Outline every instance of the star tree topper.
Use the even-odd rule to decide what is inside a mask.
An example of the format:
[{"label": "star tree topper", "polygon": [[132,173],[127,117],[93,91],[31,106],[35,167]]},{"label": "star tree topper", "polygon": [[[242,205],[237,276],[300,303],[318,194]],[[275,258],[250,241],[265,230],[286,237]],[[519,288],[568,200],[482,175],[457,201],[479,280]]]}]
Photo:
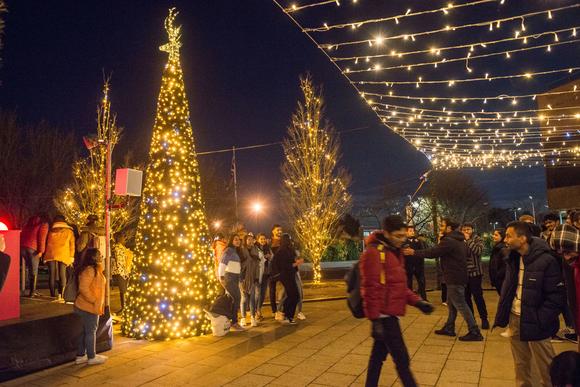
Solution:
[{"label": "star tree topper", "polygon": [[182,45],[180,40],[181,38],[181,26],[176,26],[174,23],[175,19],[179,13],[174,7],[169,10],[169,14],[165,20],[165,28],[168,34],[169,42],[161,46],[159,50],[164,51],[169,53],[169,59],[170,61],[177,58],[179,55],[179,50]]}]

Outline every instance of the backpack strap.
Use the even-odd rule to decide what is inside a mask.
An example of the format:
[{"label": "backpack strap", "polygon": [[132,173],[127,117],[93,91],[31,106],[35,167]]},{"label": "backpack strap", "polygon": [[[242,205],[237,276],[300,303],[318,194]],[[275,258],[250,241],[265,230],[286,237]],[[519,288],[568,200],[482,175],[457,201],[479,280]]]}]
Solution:
[{"label": "backpack strap", "polygon": [[380,279],[380,283],[383,285],[387,284],[386,283],[386,276],[384,270],[384,264],[386,260],[386,255],[384,251],[384,245],[378,243],[377,248],[379,252],[381,266]]}]

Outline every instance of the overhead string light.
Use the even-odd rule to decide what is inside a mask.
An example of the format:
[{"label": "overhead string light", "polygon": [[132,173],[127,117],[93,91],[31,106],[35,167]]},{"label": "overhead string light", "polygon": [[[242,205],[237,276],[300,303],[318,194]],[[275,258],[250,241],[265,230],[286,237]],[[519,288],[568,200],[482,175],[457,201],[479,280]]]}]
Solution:
[{"label": "overhead string light", "polygon": [[[537,16],[546,15],[546,11],[537,11],[524,14],[481,22],[465,24],[456,26],[448,24],[444,27],[432,30],[401,34],[385,37],[382,39],[386,41],[393,40],[408,40],[412,37],[414,38],[442,33],[451,31],[453,32],[469,28],[491,26],[496,25],[501,26],[501,23],[504,22]],[[342,47],[372,43],[374,39],[372,38],[368,38],[363,40],[359,40],[338,42],[329,42],[318,44],[319,47],[329,50],[341,48]],[[551,9],[553,11],[563,11],[580,7],[580,4],[574,4]],[[324,28],[318,29],[303,29],[304,32],[324,32],[330,30],[332,26],[326,24]],[[353,23],[359,25],[361,23]],[[500,27],[495,28],[499,29]]]},{"label": "overhead string light", "polygon": [[[536,40],[546,35],[551,36],[554,34],[565,33],[569,32],[571,37],[577,37],[576,29],[580,27],[580,25],[576,27],[567,28],[551,31],[547,31],[534,34],[522,35],[518,37],[512,37],[494,40],[484,41],[470,42],[458,45],[443,47],[430,47],[422,50],[404,51],[400,51],[392,50],[388,53],[371,55],[342,57],[340,56],[331,56],[331,60],[335,62],[346,61],[356,61],[368,58],[369,60],[378,58],[393,57],[401,58],[412,55],[418,55],[427,53],[438,56],[447,51],[457,50],[466,48],[470,51],[473,51],[477,49],[490,47],[494,45],[509,42],[520,41],[525,44],[527,44],[528,40]],[[384,43],[384,37],[380,36],[381,44]]]},{"label": "overhead string light", "polygon": [[[372,14],[372,18],[349,21],[339,20],[355,8],[347,7],[319,27],[311,27],[313,19],[304,7],[303,12],[290,11],[278,1],[274,1],[341,72],[363,100],[375,113],[383,124],[401,136],[427,157],[436,168],[471,168],[580,165],[580,111],[577,78],[580,62],[577,52],[577,19],[571,16],[580,3],[547,8],[532,4],[515,15],[477,21],[478,15],[489,15],[491,10],[502,12],[506,0],[468,1],[419,10],[407,9],[392,11],[397,5],[384,3],[385,16],[377,17],[376,5],[367,10],[363,1],[357,3],[357,15]],[[465,24],[453,24],[455,15],[469,22]],[[550,60],[537,60],[542,55],[552,56]],[[412,31],[418,26],[428,25],[427,29]],[[298,19],[305,19],[310,26],[305,26]],[[311,4],[331,5],[330,1]],[[557,89],[545,85],[561,84]],[[317,14],[319,18],[323,14],[322,7]]]}]

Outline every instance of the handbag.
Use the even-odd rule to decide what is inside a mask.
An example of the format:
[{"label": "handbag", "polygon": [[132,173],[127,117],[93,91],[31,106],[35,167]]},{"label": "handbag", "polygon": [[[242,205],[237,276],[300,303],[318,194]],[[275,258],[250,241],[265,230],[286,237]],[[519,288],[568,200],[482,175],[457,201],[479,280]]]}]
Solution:
[{"label": "handbag", "polygon": [[67,283],[65,288],[63,292],[63,298],[66,303],[73,303],[75,302],[79,292],[78,288],[77,277],[72,269],[68,274],[67,279]]}]

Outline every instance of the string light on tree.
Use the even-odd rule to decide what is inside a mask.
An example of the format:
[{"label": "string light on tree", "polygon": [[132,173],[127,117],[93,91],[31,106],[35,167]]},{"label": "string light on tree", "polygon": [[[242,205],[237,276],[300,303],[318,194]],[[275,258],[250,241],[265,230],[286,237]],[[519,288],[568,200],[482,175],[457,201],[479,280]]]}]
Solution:
[{"label": "string light on tree", "polygon": [[210,323],[205,317],[203,309],[208,307],[216,296],[217,284],[213,268],[209,234],[201,193],[199,169],[180,62],[180,27],[174,24],[178,12],[172,7],[164,24],[170,41],[159,49],[170,54],[163,73],[149,157],[150,161],[146,171],[139,223],[137,228],[135,261],[129,286],[122,330],[129,337],[152,339],[168,339],[200,335],[210,331]]},{"label": "string light on tree", "polygon": [[[67,222],[80,228],[85,224],[89,215],[96,215],[101,226],[104,226],[105,210],[105,178],[106,148],[98,144],[110,142],[112,151],[120,138],[123,131],[117,126],[115,114],[111,112],[111,102],[109,97],[110,87],[109,80],[106,80],[103,87],[103,96],[97,109],[97,127],[95,139],[90,138],[89,142],[94,142],[89,149],[89,156],[78,160],[73,164],[72,181],[70,185],[57,193],[54,203],[59,212],[64,216]],[[111,232],[116,233],[137,222],[138,208],[137,202],[132,200],[122,203],[123,199],[118,196],[114,196],[112,205],[114,209],[111,213]]]},{"label": "string light on tree", "polygon": [[304,100],[299,102],[298,108],[292,117],[292,122],[288,129],[288,135],[283,144],[284,152],[286,159],[282,167],[283,179],[282,196],[286,211],[294,227],[294,231],[299,243],[301,255],[311,261],[313,266],[314,281],[318,283],[321,279],[320,261],[326,248],[331,245],[335,237],[334,228],[341,217],[348,209],[352,199],[347,190],[350,180],[347,172],[337,167],[339,156],[339,141],[335,132],[322,117],[323,103],[321,92],[315,88],[310,77],[300,79]]}]

